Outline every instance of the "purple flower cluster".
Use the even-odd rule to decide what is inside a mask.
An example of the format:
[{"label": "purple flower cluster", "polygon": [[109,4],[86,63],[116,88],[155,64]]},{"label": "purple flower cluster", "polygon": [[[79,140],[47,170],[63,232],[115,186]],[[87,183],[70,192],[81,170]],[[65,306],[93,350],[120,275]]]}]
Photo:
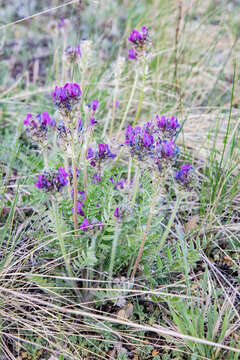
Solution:
[{"label": "purple flower cluster", "polygon": [[170,118],[168,118],[164,115],[162,115],[160,119],[159,115],[156,115],[156,124],[158,128],[162,133],[164,135],[167,137],[171,138],[176,135],[180,128],[180,124],[179,124],[177,119],[173,116]]},{"label": "purple flower cluster", "polygon": [[76,46],[77,47],[73,47],[69,45],[66,49],[65,52],[67,59],[69,62],[69,63],[73,64],[77,62],[81,56],[81,52],[80,45]]},{"label": "purple flower cluster", "polygon": [[98,150],[93,150],[92,148],[88,148],[86,159],[91,159],[90,164],[93,167],[95,167],[97,163],[99,169],[100,167],[100,163],[109,158],[115,158],[116,156],[116,154],[112,153],[110,150],[108,145],[107,144],[99,143],[98,146]]},{"label": "purple flower cluster", "polygon": [[120,190],[124,189],[124,187],[126,184],[126,180],[127,179],[123,178],[118,179],[118,176],[113,176],[115,177],[110,177],[109,179],[112,184],[114,184],[114,189],[122,189]]},{"label": "purple flower cluster", "polygon": [[114,211],[113,214],[117,221],[122,221],[124,217],[128,212],[127,208],[125,207],[127,206],[121,205],[119,206],[117,206]]},{"label": "purple flower cluster", "polygon": [[156,152],[159,158],[167,159],[171,158],[172,159],[176,157],[180,151],[180,150],[176,144],[173,140],[168,141],[166,140],[160,140],[156,142]]},{"label": "purple flower cluster", "polygon": [[128,54],[129,59],[137,60],[136,59],[138,58],[139,54],[140,56],[145,54],[146,52],[147,46],[149,45],[150,41],[148,30],[146,26],[141,27],[141,31],[138,31],[134,29],[131,32],[129,38],[128,36],[128,41],[135,47],[128,50],[129,53]]},{"label": "purple flower cluster", "polygon": [[132,126],[128,125],[126,129],[125,136],[125,145],[127,145],[130,149],[131,154],[133,155],[137,155],[139,160],[143,160],[144,156],[147,155],[152,154],[152,150],[154,149],[154,145],[155,141],[154,139],[153,132],[154,128],[152,122],[147,122],[142,128],[139,126],[132,128]]},{"label": "purple flower cluster", "polygon": [[[137,159],[141,161],[145,160],[149,160],[154,162],[157,166],[160,172],[170,161],[174,161],[180,151],[178,147],[172,139],[168,140],[159,138],[159,123],[155,124],[151,121],[146,123],[143,127],[138,126],[133,128],[128,124],[125,134],[125,144],[130,148],[130,152],[132,156],[137,156]],[[174,120],[169,124],[172,124],[172,128],[175,131],[179,124]]]},{"label": "purple flower cluster", "polygon": [[54,92],[52,92],[53,102],[59,107],[60,111],[63,110],[68,113],[72,111],[73,106],[78,103],[81,97],[82,92],[79,85],[76,83],[67,83],[62,87],[60,87],[56,86]]},{"label": "purple flower cluster", "polygon": [[85,218],[84,219],[81,225],[80,226],[81,229],[85,232],[90,231],[88,230],[93,230],[93,227],[96,226],[100,230],[102,230],[102,226],[103,228],[102,222],[100,222],[95,219],[94,223],[93,221],[91,222],[87,220],[89,219]]},{"label": "purple flower cluster", "polygon": [[77,214],[80,216],[84,217],[85,215],[84,211],[83,210],[84,206],[85,207],[84,203],[80,202],[82,201],[77,201]]},{"label": "purple flower cluster", "polygon": [[87,218],[84,218],[84,219],[81,225],[80,226],[81,229],[85,232],[89,231],[87,230],[92,230],[93,228],[93,224],[92,226],[91,222],[88,221]]},{"label": "purple flower cluster", "polygon": [[95,184],[95,185],[100,183],[101,181],[102,175],[100,169],[97,174],[96,172],[93,176],[92,183]]},{"label": "purple flower cluster", "polygon": [[37,188],[47,192],[53,191],[54,192],[60,192],[67,184],[69,180],[68,181],[69,174],[63,167],[59,167],[57,171],[55,170],[51,172],[44,172],[43,174],[39,174],[38,177],[38,181],[34,184]]},{"label": "purple flower cluster", "polygon": [[90,108],[92,112],[95,112],[97,109],[99,105],[99,101],[95,99],[94,100],[93,99],[89,105],[88,103],[89,110]]},{"label": "purple flower cluster", "polygon": [[171,162],[171,161],[175,160],[180,151],[179,147],[176,144],[173,140],[168,141],[159,139],[156,143],[156,150],[154,154],[154,161],[157,166],[159,171],[163,170],[163,166],[165,166]]},{"label": "purple flower cluster", "polygon": [[[84,210],[85,206],[84,202],[86,199],[85,193],[81,191],[78,191],[77,194],[78,198],[77,203],[77,214],[80,216],[85,216]],[[72,197],[74,193],[73,190],[72,188],[72,190]],[[72,213],[74,211],[73,207],[72,209]]]},{"label": "purple flower cluster", "polygon": [[187,185],[191,180],[192,172],[193,172],[193,168],[189,162],[188,164],[186,164],[182,165],[179,171],[175,172],[175,177],[177,181],[183,185]]},{"label": "purple flower cluster", "polygon": [[50,116],[48,112],[43,112],[42,114],[40,113],[33,117],[33,115],[29,113],[27,114],[25,120],[24,118],[23,123],[27,128],[28,132],[29,132],[31,137],[34,141],[39,142],[41,143],[46,142],[47,138],[48,126],[53,127],[55,127],[56,121],[55,119]]}]

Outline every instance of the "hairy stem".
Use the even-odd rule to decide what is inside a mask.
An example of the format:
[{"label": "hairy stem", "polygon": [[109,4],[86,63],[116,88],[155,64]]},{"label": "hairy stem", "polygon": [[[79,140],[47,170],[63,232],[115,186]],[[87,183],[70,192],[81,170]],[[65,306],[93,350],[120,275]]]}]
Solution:
[{"label": "hairy stem", "polygon": [[109,269],[109,277],[112,277],[113,273],[114,265],[115,263],[116,253],[119,237],[120,231],[121,229],[118,223],[115,229],[113,241],[112,245],[111,254]]},{"label": "hairy stem", "polygon": [[116,85],[114,91],[113,97],[112,110],[112,117],[110,127],[109,137],[111,138],[112,136],[113,129],[114,125],[115,115],[116,106],[116,102],[118,90],[118,86],[119,82],[117,80]]},{"label": "hairy stem", "polygon": [[47,150],[46,148],[43,148],[42,153],[43,151],[44,166],[46,171],[48,171],[49,168],[48,165]]},{"label": "hairy stem", "polygon": [[131,203],[131,207],[132,209],[135,203],[136,198],[139,186],[139,184],[140,170],[138,166],[137,165],[135,176],[134,188],[133,195]]},{"label": "hairy stem", "polygon": [[174,80],[176,84],[176,88],[178,89],[177,80],[178,76],[178,52],[179,34],[180,26],[182,15],[182,0],[179,0],[178,5],[178,13],[176,29],[175,38],[175,46],[174,63],[175,67],[174,72]]},{"label": "hairy stem", "polygon": [[128,171],[127,182],[127,186],[130,186],[131,176],[132,161],[132,156],[129,157]]},{"label": "hairy stem", "polygon": [[130,279],[132,280],[135,276],[136,272],[140,262],[144,247],[149,231],[151,223],[154,210],[156,202],[157,197],[155,192],[153,197],[149,212],[148,218],[145,230],[141,244],[136,260],[134,266]]},{"label": "hairy stem", "polygon": [[144,70],[143,75],[142,86],[140,94],[138,106],[135,120],[133,124],[133,126],[134,128],[138,120],[142,107],[144,97],[145,87],[146,79],[147,65],[145,61],[144,66]]},{"label": "hairy stem", "polygon": [[65,247],[64,241],[61,230],[60,226],[58,209],[56,204],[56,200],[54,199],[52,199],[52,206],[55,217],[55,223],[57,235],[59,242],[62,254],[65,264],[67,272],[69,276],[69,277],[73,277],[69,262],[66,252]]},{"label": "hairy stem", "polygon": [[[64,166],[66,170],[67,172],[69,168],[69,166],[68,159],[64,154]],[[67,187],[68,193],[70,200],[72,199],[71,190],[70,180],[69,182],[68,180]]]},{"label": "hairy stem", "polygon": [[178,195],[176,200],[175,205],[170,218],[168,222],[167,226],[165,230],[157,247],[156,252],[156,253],[160,253],[159,252],[164,244],[164,243],[168,236],[173,223],[177,212],[179,208],[180,202],[181,204],[182,197],[179,195]]},{"label": "hairy stem", "polygon": [[119,127],[117,135],[117,139],[119,138],[121,131],[126,119],[128,113],[131,105],[136,88],[138,80],[139,74],[137,70],[135,73],[135,77],[134,82],[130,96],[128,101],[127,106],[124,113],[122,120]]},{"label": "hairy stem", "polygon": [[73,200],[74,200],[73,212],[74,230],[77,231],[78,229],[77,209],[77,180],[76,165],[75,158],[74,145],[72,141],[72,163],[73,181]]}]

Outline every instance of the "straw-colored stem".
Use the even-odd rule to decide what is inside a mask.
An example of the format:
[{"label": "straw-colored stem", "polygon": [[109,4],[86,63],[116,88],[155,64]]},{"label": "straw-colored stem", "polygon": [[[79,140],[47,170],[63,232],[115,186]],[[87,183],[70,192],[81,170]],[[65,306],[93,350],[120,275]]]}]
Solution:
[{"label": "straw-colored stem", "polygon": [[131,204],[131,208],[133,208],[134,207],[137,194],[139,186],[139,182],[140,170],[138,166],[137,165],[135,176],[134,188]]},{"label": "straw-colored stem", "polygon": [[140,95],[139,99],[138,106],[136,114],[136,116],[135,120],[133,124],[133,126],[134,128],[138,120],[142,107],[144,97],[145,87],[146,79],[147,65],[145,61],[144,67],[143,78],[142,82],[142,86]]},{"label": "straw-colored stem", "polygon": [[116,102],[118,90],[118,85],[119,83],[117,79],[116,82],[117,80],[116,85],[114,91],[113,97],[112,110],[112,117],[110,127],[110,128],[109,136],[111,139],[113,130],[114,125],[115,115],[116,106]]},{"label": "straw-colored stem", "polygon": [[120,135],[121,131],[127,117],[127,115],[129,111],[133,98],[136,88],[138,80],[139,74],[138,70],[137,72],[136,70],[135,75],[134,84],[133,84],[130,96],[128,101],[127,106],[124,113],[123,117],[118,130],[117,136],[116,138],[118,139]]},{"label": "straw-colored stem", "polygon": [[46,148],[43,148],[42,153],[43,151],[44,166],[46,171],[48,171],[49,168],[48,165],[47,150]]},{"label": "straw-colored stem", "polygon": [[131,175],[132,161],[132,156],[130,156],[129,159],[128,169],[127,184],[129,187],[131,179]]},{"label": "straw-colored stem", "polygon": [[73,277],[73,276],[69,262],[65,248],[64,239],[62,235],[61,229],[60,226],[58,209],[56,204],[56,200],[54,199],[52,199],[52,206],[55,217],[55,223],[56,227],[57,237],[58,238],[62,254],[65,264],[67,272],[69,277]]},{"label": "straw-colored stem", "polygon": [[72,163],[73,181],[73,200],[74,200],[73,212],[74,230],[77,231],[78,229],[77,209],[77,181],[76,164],[75,159],[74,144],[72,144]]},{"label": "straw-colored stem", "polygon": [[178,195],[176,200],[175,205],[170,218],[168,222],[167,226],[164,232],[158,245],[156,250],[156,254],[158,254],[162,247],[163,247],[164,243],[168,236],[173,223],[177,212],[179,208],[180,202],[181,204],[182,197],[179,195]]},{"label": "straw-colored stem", "polygon": [[84,190],[86,201],[87,199],[87,164],[86,157],[85,155],[84,162],[84,170],[83,174],[84,180]]}]

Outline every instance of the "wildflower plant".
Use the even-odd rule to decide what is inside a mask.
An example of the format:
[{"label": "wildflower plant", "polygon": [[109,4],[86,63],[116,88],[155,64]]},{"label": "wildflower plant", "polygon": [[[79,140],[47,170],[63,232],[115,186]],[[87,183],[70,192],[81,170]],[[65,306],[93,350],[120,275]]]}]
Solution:
[{"label": "wildflower plant", "polygon": [[[112,141],[111,137],[106,141],[99,137],[101,125],[99,107],[104,107],[101,101],[100,94],[91,96],[87,93],[85,81],[92,55],[91,42],[87,40],[82,41],[79,46],[75,47],[68,46],[65,53],[69,65],[74,66],[78,64],[80,79],[61,85],[57,85],[51,95],[57,111],[57,121],[45,112],[34,117],[29,113],[24,122],[33,140],[52,149],[57,145],[59,154],[64,164],[58,164],[58,168],[45,169],[38,177],[35,186],[46,194],[50,195],[57,225],[57,232],[68,275],[72,275],[72,270],[66,252],[64,240],[60,230],[59,217],[60,213],[68,219],[73,215],[74,243],[80,240],[79,234],[82,234],[80,244],[83,259],[88,259],[88,251],[89,241],[93,261],[92,264],[97,264],[99,249],[97,239],[101,242],[105,235],[111,233],[113,240],[109,263],[109,276],[113,276],[117,250],[121,241],[125,229],[134,227],[139,216],[140,197],[147,204],[146,195],[141,191],[142,183],[146,177],[146,172],[150,171],[152,175],[150,190],[153,198],[151,203],[148,207],[148,215],[141,245],[136,256],[128,255],[132,258],[127,258],[131,264],[128,272],[132,280],[135,276],[149,232],[156,204],[161,204],[165,195],[166,184],[174,180],[178,185],[190,189],[193,170],[190,164],[183,165],[180,169],[175,168],[180,151],[174,139],[180,130],[180,124],[174,116],[170,117],[156,115],[154,119],[148,121],[141,125],[135,125],[141,111],[145,82],[145,78],[151,43],[148,29],[144,26],[140,31],[134,30],[129,34],[128,41],[132,47],[129,52],[129,60],[135,60],[138,64],[137,75],[122,119],[119,126],[117,137]],[[118,99],[120,79],[126,61],[120,56],[117,61],[114,76],[114,90],[112,100],[113,109],[109,135],[113,136],[115,110]],[[126,128],[124,134],[122,130],[129,111],[137,84],[138,74],[143,71],[143,85],[140,95],[135,119]],[[126,154],[129,164],[127,168],[118,162],[122,153]],[[51,128],[55,133],[55,144],[49,144],[48,132]],[[132,163],[135,167],[135,173],[132,178]],[[123,145],[120,139],[122,135],[126,137]],[[168,236],[166,231],[161,242]],[[63,203],[59,203],[59,192]],[[136,244],[131,244],[132,248],[136,249]],[[110,230],[113,225],[115,230]]]}]

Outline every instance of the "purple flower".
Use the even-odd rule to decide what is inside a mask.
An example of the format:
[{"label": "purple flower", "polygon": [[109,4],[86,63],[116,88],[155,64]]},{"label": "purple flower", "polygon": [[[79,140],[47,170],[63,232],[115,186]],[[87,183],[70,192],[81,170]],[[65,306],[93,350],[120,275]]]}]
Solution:
[{"label": "purple flower", "polygon": [[93,227],[91,223],[85,218],[84,219],[81,225],[80,226],[80,227],[84,232],[88,232],[87,231],[92,229]]},{"label": "purple flower", "polygon": [[143,160],[144,156],[149,155],[151,154],[155,146],[153,132],[154,134],[154,126],[151,122],[147,122],[142,128],[139,126],[133,128],[129,125],[127,126],[125,134],[125,145],[127,145],[130,149],[131,154],[133,155],[137,155],[139,160]]},{"label": "purple flower", "polygon": [[119,101],[117,100],[115,104],[115,107],[118,108],[119,106]]},{"label": "purple flower", "polygon": [[33,117],[33,115],[29,113],[27,114],[25,119],[23,120],[23,124],[27,127],[27,131],[28,131],[32,139],[37,142],[44,143],[47,141],[48,126],[53,127],[54,127],[56,122],[54,118],[51,118],[51,117],[48,112],[43,112],[42,114],[40,113]]},{"label": "purple flower", "polygon": [[80,133],[82,131],[83,127],[82,119],[79,119],[78,124],[78,132]]},{"label": "purple flower", "polygon": [[64,17],[61,17],[58,23],[58,28],[63,28],[65,25],[65,21]]},{"label": "purple flower", "polygon": [[128,58],[133,60],[137,59],[138,53],[133,49],[129,49],[128,52]]},{"label": "purple flower", "polygon": [[50,116],[48,112],[45,111],[45,112],[40,113],[35,116],[35,121],[33,115],[29,113],[27,114],[25,119],[24,119],[23,123],[25,126],[29,126],[30,125],[34,127],[50,125],[50,126],[54,127],[56,123],[56,120]]},{"label": "purple flower", "polygon": [[89,159],[94,157],[94,153],[92,148],[88,148],[87,153],[86,159],[88,160]]},{"label": "purple flower", "polygon": [[[83,217],[85,216],[85,214],[82,208],[84,208],[84,204],[82,202],[78,201],[77,202],[77,214]],[[73,212],[73,209],[72,210]]]},{"label": "purple flower", "polygon": [[137,59],[137,58],[139,54],[142,55],[145,53],[147,53],[147,45],[151,44],[150,43],[149,37],[148,30],[146,26],[141,27],[141,31],[138,31],[134,29],[131,32],[129,38],[128,36],[128,41],[133,44],[134,48],[135,49],[128,49],[129,53],[128,55],[129,59]]},{"label": "purple flower", "polygon": [[114,216],[118,218],[120,217],[120,211],[119,207],[115,207],[117,208],[114,210]]},{"label": "purple flower", "polygon": [[165,159],[168,158],[175,158],[178,154],[180,150],[179,149],[175,142],[172,140],[169,141],[165,140],[160,140],[160,141],[156,143],[156,147],[158,156]]},{"label": "purple flower", "polygon": [[94,117],[91,117],[89,121],[89,125],[92,126],[96,124],[97,122]]},{"label": "purple flower", "polygon": [[175,172],[175,177],[177,181],[184,185],[189,183],[191,179],[192,171],[193,173],[193,168],[189,162],[188,164],[186,164],[182,165],[179,171]]},{"label": "purple flower", "polygon": [[67,172],[66,171],[64,167],[59,167],[58,170],[58,178],[59,182],[62,187],[66,185],[67,185],[67,184],[69,180],[67,178],[69,177],[69,173]]},{"label": "purple flower", "polygon": [[92,148],[88,148],[86,159],[92,159],[90,163],[91,166],[95,167],[97,162],[100,167],[100,163],[108,158],[115,158],[116,156],[116,154],[112,153],[110,150],[108,145],[103,143],[99,143],[98,146],[98,150],[95,150],[95,152]]},{"label": "purple flower", "polygon": [[97,183],[98,185],[101,181],[101,173],[95,173],[93,177],[92,183],[96,185]]},{"label": "purple flower", "polygon": [[30,124],[30,120],[34,119],[33,118],[32,114],[29,113],[25,116],[27,117],[23,120],[23,124],[27,126],[28,125]]},{"label": "purple flower", "polygon": [[96,100],[92,100],[92,102],[88,105],[90,109],[94,112],[97,110],[99,103],[99,101],[95,99]]},{"label": "purple flower", "polygon": [[65,51],[67,58],[68,59],[70,63],[76,63],[81,56],[81,52],[80,45],[79,45],[75,47],[73,47],[69,45],[66,49]]},{"label": "purple flower", "polygon": [[157,126],[163,133],[168,135],[168,137],[172,137],[175,136],[180,127],[180,124],[179,124],[177,119],[173,116],[170,118],[168,118],[164,115],[161,116],[161,119],[157,114],[156,116],[156,120]]},{"label": "purple flower", "polygon": [[115,179],[112,177],[109,178],[109,180],[110,180],[113,185],[114,183],[114,189],[124,189],[124,187],[126,183],[126,179],[122,178],[118,179],[118,176],[114,176],[115,178]]},{"label": "purple flower", "polygon": [[116,220],[121,221],[123,218],[125,214],[126,216],[126,210],[127,210],[126,208],[122,206],[121,207],[117,206],[119,207],[116,207],[113,214],[116,219]]},{"label": "purple flower", "polygon": [[133,43],[135,44],[143,40],[145,36],[145,34],[142,34],[138,31],[134,29],[131,32],[129,38],[128,36],[128,41]]},{"label": "purple flower", "polygon": [[67,111],[71,111],[73,106],[74,105],[80,100],[82,92],[79,85],[76,83],[67,83],[63,86],[65,87],[60,87],[56,86],[54,91],[52,92],[53,102],[59,107]]},{"label": "purple flower", "polygon": [[68,181],[69,174],[63,167],[59,167],[57,171],[55,170],[54,170],[50,172],[44,172],[43,174],[39,174],[38,176],[38,180],[35,184],[36,187],[47,192],[51,191],[56,192],[57,192],[61,191],[63,187],[67,185]]},{"label": "purple flower", "polygon": [[42,189],[48,191],[50,189],[51,185],[51,184],[48,179],[46,175],[47,174],[39,174],[38,176],[38,180],[35,184],[35,185],[38,189]]}]

